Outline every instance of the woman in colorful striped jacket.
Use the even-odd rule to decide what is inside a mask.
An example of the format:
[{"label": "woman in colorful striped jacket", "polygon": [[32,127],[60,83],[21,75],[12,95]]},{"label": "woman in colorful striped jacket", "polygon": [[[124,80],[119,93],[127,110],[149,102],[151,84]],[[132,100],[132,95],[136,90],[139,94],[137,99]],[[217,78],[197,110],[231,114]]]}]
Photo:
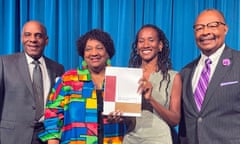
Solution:
[{"label": "woman in colorful striped jacket", "polygon": [[78,53],[83,59],[82,65],[76,69],[67,71],[56,83],[50,95],[45,112],[45,119],[44,123],[45,127],[45,131],[39,134],[40,139],[43,141],[48,141],[48,144],[104,144],[121,144],[125,130],[125,126],[123,122],[109,122],[107,118],[102,115],[104,89],[105,67],[110,65],[110,60],[115,53],[114,44],[109,34],[97,29],[95,29],[88,32],[79,38],[77,42]]}]

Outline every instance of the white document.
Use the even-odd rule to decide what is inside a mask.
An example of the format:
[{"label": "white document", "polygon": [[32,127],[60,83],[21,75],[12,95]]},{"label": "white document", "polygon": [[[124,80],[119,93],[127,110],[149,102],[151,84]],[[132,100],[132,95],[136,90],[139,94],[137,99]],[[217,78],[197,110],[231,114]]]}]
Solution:
[{"label": "white document", "polygon": [[142,99],[141,94],[137,93],[138,86],[139,86],[138,82],[142,77],[143,73],[141,68],[136,68],[116,67],[107,67],[105,73],[105,88],[104,103],[104,107],[103,114],[107,115],[111,112],[119,110],[122,112],[122,116],[141,116],[141,103]]}]

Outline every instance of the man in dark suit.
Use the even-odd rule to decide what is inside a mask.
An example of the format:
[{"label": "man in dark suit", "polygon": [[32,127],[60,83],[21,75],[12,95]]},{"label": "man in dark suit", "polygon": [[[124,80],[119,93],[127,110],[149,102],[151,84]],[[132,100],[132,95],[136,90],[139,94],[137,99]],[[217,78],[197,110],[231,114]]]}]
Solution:
[{"label": "man in dark suit", "polygon": [[[36,21],[28,21],[24,26],[22,30],[22,35],[21,35],[24,52],[0,57],[0,144],[42,144],[36,135],[44,128],[42,122],[44,118],[43,114],[44,106],[44,100],[46,104],[46,100],[51,88],[55,82],[56,77],[61,76],[64,71],[64,67],[56,62],[53,61],[43,55],[44,48],[48,43],[48,38],[46,28],[40,23]],[[36,116],[36,111],[38,108],[37,106],[39,102],[36,96],[36,92],[33,85],[33,72],[34,67],[33,60],[37,60],[40,66],[43,83],[42,105],[39,105],[42,107],[42,111],[40,115]]]},{"label": "man in dark suit", "polygon": [[[225,37],[228,31],[228,27],[226,24],[225,19],[222,13],[215,9],[206,9],[197,18],[193,27],[194,29],[196,43],[201,51],[201,56],[183,68],[181,74],[183,82],[182,105],[182,119],[180,123],[179,135],[182,144],[240,144],[240,54],[239,52],[228,47],[225,43]],[[202,75],[202,69],[206,69],[204,71],[205,75]],[[205,59],[209,59],[206,64],[205,63]]]}]

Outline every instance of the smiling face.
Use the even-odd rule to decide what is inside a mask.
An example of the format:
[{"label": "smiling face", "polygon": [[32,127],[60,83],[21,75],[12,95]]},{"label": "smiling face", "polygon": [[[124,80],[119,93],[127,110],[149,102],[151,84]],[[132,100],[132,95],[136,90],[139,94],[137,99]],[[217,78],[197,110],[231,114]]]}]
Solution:
[{"label": "smiling face", "polygon": [[[200,31],[195,30],[195,38],[197,45],[205,55],[209,56],[210,55],[217,51],[217,49],[221,47],[223,44],[225,40],[225,37],[227,33],[228,29],[227,25],[225,25],[225,22],[223,17],[218,11],[214,10],[209,10],[201,13],[196,20],[195,25],[205,25],[203,29],[199,30]],[[218,25],[212,26],[209,25],[213,22],[218,22]]]},{"label": "smiling face", "polygon": [[160,42],[157,36],[157,31],[154,29],[150,27],[145,27],[139,32],[138,36],[138,40],[137,45],[138,53],[142,59],[142,60],[146,62],[150,62],[150,61],[154,60],[158,61],[157,60],[158,51],[159,53],[162,49],[163,45],[161,41]]},{"label": "smiling face", "polygon": [[88,39],[86,43],[86,46],[84,50],[84,59],[87,64],[89,70],[93,72],[100,72],[104,70],[106,65],[106,62],[109,57],[108,53],[107,53],[106,49],[103,44],[99,41],[94,39]]},{"label": "smiling face", "polygon": [[45,28],[38,22],[34,21],[29,21],[31,22],[26,23],[23,28],[22,33],[22,37],[21,35],[22,42],[24,49],[25,52],[31,57],[35,59],[37,59],[42,56],[44,49],[44,48],[48,43],[48,37],[47,37]]}]

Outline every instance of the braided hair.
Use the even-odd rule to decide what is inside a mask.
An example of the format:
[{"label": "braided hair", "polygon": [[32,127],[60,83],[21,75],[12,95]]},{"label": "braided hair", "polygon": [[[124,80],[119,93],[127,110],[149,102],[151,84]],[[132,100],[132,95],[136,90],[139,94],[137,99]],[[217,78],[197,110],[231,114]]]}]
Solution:
[{"label": "braided hair", "polygon": [[172,64],[170,56],[170,53],[169,42],[164,33],[161,29],[154,25],[150,24],[145,24],[147,25],[142,26],[138,32],[137,33],[136,38],[133,44],[132,45],[132,51],[130,55],[129,63],[129,67],[133,67],[137,68],[141,67],[142,63],[142,59],[138,53],[137,46],[139,34],[142,29],[147,28],[153,28],[157,33],[158,41],[163,43],[163,46],[162,51],[158,52],[158,56],[157,54],[158,59],[157,63],[158,69],[157,71],[160,71],[163,75],[163,77],[161,81],[160,80],[160,84],[159,91],[164,80],[167,80],[167,86],[165,89],[166,94],[168,95],[167,89],[169,85],[170,81],[170,75],[168,74],[168,70],[171,69],[172,69]]}]

